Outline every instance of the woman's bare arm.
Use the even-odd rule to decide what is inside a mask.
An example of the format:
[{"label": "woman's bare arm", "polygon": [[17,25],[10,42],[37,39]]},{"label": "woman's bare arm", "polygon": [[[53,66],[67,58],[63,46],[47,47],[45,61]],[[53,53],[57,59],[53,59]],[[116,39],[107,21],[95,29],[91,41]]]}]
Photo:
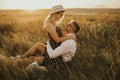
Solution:
[{"label": "woman's bare arm", "polygon": [[56,28],[53,24],[49,23],[48,22],[46,29],[50,34],[53,39],[58,43],[69,39],[74,39],[74,36],[67,36],[59,37],[56,31]]}]

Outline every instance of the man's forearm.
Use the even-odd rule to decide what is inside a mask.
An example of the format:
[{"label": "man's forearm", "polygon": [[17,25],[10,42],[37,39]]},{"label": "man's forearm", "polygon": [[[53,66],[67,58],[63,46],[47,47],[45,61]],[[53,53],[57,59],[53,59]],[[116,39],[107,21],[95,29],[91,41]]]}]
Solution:
[{"label": "man's forearm", "polygon": [[51,47],[50,44],[47,44],[47,51],[50,58],[55,58],[65,53],[62,47],[61,46],[57,47],[54,51]]}]

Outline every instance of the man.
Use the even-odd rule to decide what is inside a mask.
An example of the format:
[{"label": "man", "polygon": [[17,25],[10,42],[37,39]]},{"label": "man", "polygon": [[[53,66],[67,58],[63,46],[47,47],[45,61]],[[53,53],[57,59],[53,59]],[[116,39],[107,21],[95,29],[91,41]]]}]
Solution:
[{"label": "man", "polygon": [[[50,58],[55,58],[62,55],[63,61],[66,62],[71,61],[73,56],[75,55],[77,45],[76,47],[76,41],[71,39],[72,40],[69,40],[63,41],[61,45],[54,50],[52,48],[48,42],[47,47],[47,51]],[[65,33],[65,36],[72,35],[76,36],[74,35],[79,31],[80,27],[79,26],[75,21],[71,21],[70,23],[66,25],[65,29],[67,33],[66,35]]]}]

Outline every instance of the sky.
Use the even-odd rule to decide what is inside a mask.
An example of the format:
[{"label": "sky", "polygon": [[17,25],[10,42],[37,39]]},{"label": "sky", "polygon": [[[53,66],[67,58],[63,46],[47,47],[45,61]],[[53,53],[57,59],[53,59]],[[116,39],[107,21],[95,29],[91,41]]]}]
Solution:
[{"label": "sky", "polygon": [[62,5],[66,8],[95,8],[99,5],[102,5],[106,8],[120,8],[120,0],[0,0],[0,9],[39,9],[50,8],[55,5],[61,4]]}]

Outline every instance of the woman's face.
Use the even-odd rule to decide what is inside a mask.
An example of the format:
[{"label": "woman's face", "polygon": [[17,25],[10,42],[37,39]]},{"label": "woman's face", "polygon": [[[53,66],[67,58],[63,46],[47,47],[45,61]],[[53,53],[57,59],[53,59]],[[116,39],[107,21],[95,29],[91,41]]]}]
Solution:
[{"label": "woman's face", "polygon": [[65,12],[59,12],[58,14],[57,12],[55,16],[56,20],[58,20],[63,17],[64,13]]}]

